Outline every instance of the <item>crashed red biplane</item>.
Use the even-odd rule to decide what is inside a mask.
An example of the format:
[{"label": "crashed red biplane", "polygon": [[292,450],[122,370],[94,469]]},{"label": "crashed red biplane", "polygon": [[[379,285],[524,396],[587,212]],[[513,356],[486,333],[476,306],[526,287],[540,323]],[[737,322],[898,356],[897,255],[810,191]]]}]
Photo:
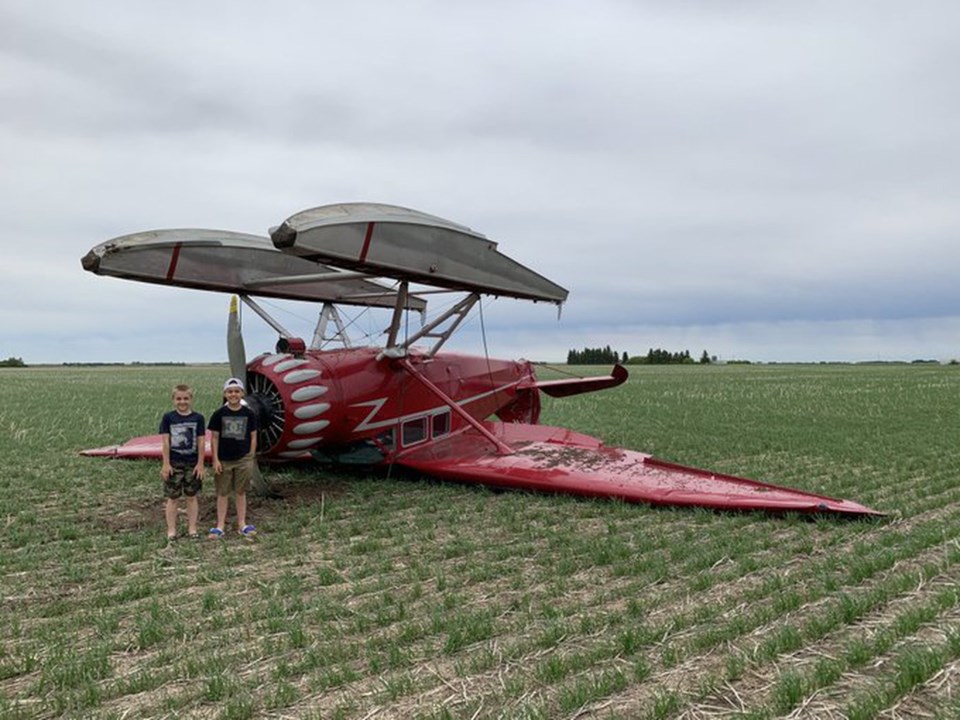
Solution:
[{"label": "crashed red biplane", "polygon": [[[275,459],[314,458],[352,464],[397,464],[438,478],[497,487],[556,492],[662,505],[698,506],[717,509],[865,515],[881,514],[857,503],[669,463],[639,452],[606,446],[601,440],[566,429],[539,425],[540,391],[556,398],[613,387],[627,380],[627,371],[619,365],[606,377],[539,381],[530,362],[499,360],[438,351],[485,294],[562,305],[568,291],[498,252],[496,243],[466,227],[410,209],[381,204],[355,203],[320,207],[295,214],[271,232],[271,239],[233,232],[192,229],[149,231],[121,237],[97,245],[82,260],[83,268],[93,273],[140,281],[236,294],[280,334],[276,349],[246,362],[236,300],[232,302],[227,335],[231,373],[247,380],[247,402],[260,415],[260,455]],[[318,322],[310,345],[286,330],[254,300],[255,296],[321,302]],[[391,307],[391,320],[383,347],[353,347],[337,306]],[[455,292],[463,295],[453,306],[409,336],[401,338],[405,315],[415,310],[425,317],[427,293]],[[85,454],[118,457],[160,457],[160,436],[147,436],[116,446],[88,450]]]}]

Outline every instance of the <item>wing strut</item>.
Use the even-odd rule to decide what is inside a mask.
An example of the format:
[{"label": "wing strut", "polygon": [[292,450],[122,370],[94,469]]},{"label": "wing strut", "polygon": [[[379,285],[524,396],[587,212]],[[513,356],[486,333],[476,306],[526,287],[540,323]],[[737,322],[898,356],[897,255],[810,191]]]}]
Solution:
[{"label": "wing strut", "polygon": [[[353,347],[337,307],[333,303],[325,302],[320,313],[311,344],[309,349],[321,349],[328,343],[338,342],[345,348]],[[333,323],[335,331],[332,335],[327,335],[327,331],[329,323]]]},{"label": "wing strut", "polygon": [[245,294],[238,295],[242,301],[255,312],[269,325],[278,332],[281,337],[290,339],[294,336],[287,330],[277,321],[273,318],[249,296]]},{"label": "wing strut", "polygon": [[386,345],[387,350],[395,350],[397,338],[398,337],[403,310],[406,304],[409,291],[409,281],[403,280],[400,284],[397,294],[397,299],[390,325],[388,338]]},{"label": "wing strut", "polygon": [[[404,340],[402,344],[398,344],[402,313],[410,295],[408,282],[404,280],[400,284],[397,294],[397,301],[388,331],[388,336],[385,349],[377,356],[378,361],[384,357],[397,358],[405,357],[409,348],[415,343],[424,338],[431,338],[435,341],[426,356],[432,358],[452,335],[480,299],[480,295],[474,291],[460,300],[451,308],[423,327],[417,332]],[[444,328],[444,323],[450,323]]]},{"label": "wing strut", "polygon": [[397,360],[401,366],[446,404],[455,413],[463,419],[496,447],[498,455],[509,455],[514,453],[513,448],[501,441],[478,421],[467,413],[463,408],[421,373],[404,357]]},{"label": "wing strut", "polygon": [[[453,307],[405,341],[405,345],[409,347],[423,337],[434,337],[437,341],[427,355],[432,358],[440,348],[449,338],[466,317],[475,304],[479,301],[480,297],[477,293],[472,293],[461,300]],[[452,323],[444,330],[435,332],[436,329],[452,318]]]}]

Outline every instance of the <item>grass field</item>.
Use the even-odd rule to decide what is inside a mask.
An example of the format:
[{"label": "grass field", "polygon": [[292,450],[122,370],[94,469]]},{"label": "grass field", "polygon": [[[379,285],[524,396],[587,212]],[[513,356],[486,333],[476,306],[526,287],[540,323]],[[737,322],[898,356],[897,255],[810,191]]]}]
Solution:
[{"label": "grass field", "polygon": [[[546,402],[543,419],[671,460],[856,500],[891,514],[881,521],[848,521],[665,509],[437,484],[422,478],[267,468],[283,499],[253,501],[250,515],[263,533],[256,543],[192,541],[165,546],[158,463],[81,458],[76,451],[154,432],[174,382],[189,381],[199,387],[198,408],[210,415],[226,368],[30,368],[0,370],[6,393],[0,409],[0,718],[691,718],[712,717],[907,718],[960,716],[960,414],[960,367],[916,366],[816,366],[638,367],[621,389]],[[205,527],[214,516],[209,486],[200,504]]]}]

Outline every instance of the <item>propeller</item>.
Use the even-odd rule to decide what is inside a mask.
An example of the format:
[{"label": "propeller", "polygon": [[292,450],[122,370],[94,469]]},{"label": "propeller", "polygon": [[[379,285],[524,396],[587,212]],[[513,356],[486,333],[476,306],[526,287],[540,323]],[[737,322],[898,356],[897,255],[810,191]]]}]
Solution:
[{"label": "propeller", "polygon": [[[228,317],[227,332],[227,349],[231,376],[238,378],[244,382],[244,386],[249,390],[246,366],[246,354],[240,325],[239,306],[239,296],[233,295],[231,299]],[[272,496],[273,494],[266,480],[260,470],[256,459],[254,459],[252,485],[251,490],[256,494],[262,496]],[[256,412],[256,399],[250,396],[250,404],[253,404]]]},{"label": "propeller", "polygon": [[231,296],[227,330],[227,347],[231,376],[243,380],[246,386],[246,357],[243,339],[240,326],[239,307],[239,299],[237,295]]}]

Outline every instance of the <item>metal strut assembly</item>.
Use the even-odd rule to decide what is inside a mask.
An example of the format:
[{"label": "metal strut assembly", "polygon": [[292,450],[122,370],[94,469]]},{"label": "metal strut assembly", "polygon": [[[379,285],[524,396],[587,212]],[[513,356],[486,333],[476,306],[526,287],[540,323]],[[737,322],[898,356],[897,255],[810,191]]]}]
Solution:
[{"label": "metal strut assembly", "polygon": [[[322,307],[314,333],[310,349],[321,349],[326,343],[337,343],[346,348],[353,347],[340,314],[336,306],[326,301]],[[327,334],[328,326],[331,322],[334,326],[335,332],[331,335]]]},{"label": "metal strut assembly", "polygon": [[[433,357],[461,324],[475,304],[479,301],[480,297],[477,293],[471,293],[435,320],[427,324],[419,331],[407,339],[403,348],[408,348],[421,339],[427,337],[436,339],[436,342],[426,355],[429,357]],[[448,321],[451,323],[444,329],[439,329]]]},{"label": "metal strut assembly", "polygon": [[404,307],[410,295],[407,281],[402,281],[397,294],[397,300],[388,333],[386,348],[378,356],[378,360],[384,357],[397,358],[405,357],[409,348],[415,343],[424,338],[432,338],[436,341],[426,354],[427,358],[432,358],[453,334],[480,298],[479,293],[471,293],[459,301],[455,305],[401,343],[397,344]]}]

